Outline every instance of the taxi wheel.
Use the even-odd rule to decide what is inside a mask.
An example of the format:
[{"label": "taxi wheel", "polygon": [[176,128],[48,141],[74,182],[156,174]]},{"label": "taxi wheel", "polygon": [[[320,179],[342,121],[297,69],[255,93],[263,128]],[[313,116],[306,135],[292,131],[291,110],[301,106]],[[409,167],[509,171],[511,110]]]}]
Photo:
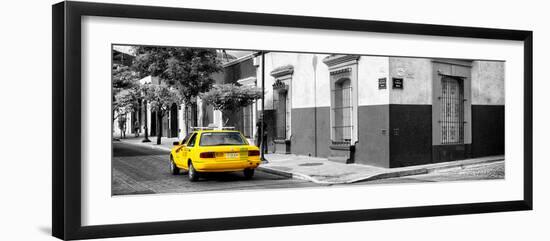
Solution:
[{"label": "taxi wheel", "polygon": [[172,175],[176,175],[180,174],[180,170],[175,164],[172,156],[170,156],[170,172]]},{"label": "taxi wheel", "polygon": [[191,182],[194,182],[198,180],[199,179],[199,175],[197,171],[195,169],[191,161],[189,161],[188,168],[188,177]]},{"label": "taxi wheel", "polygon": [[243,173],[245,178],[247,179],[251,179],[253,176],[254,174],[254,170],[256,169],[244,169]]}]

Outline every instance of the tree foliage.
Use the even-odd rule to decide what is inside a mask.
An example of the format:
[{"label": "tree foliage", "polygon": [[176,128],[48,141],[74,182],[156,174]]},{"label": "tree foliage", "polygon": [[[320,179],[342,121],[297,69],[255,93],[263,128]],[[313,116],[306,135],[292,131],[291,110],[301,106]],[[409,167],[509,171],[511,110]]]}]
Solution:
[{"label": "tree foliage", "polygon": [[137,88],[138,84],[139,77],[137,72],[133,71],[130,67],[126,66],[117,66],[113,71],[113,81],[112,85],[113,89],[113,95],[115,95],[120,91],[124,89],[126,89]]},{"label": "tree foliage", "polygon": [[114,120],[120,116],[122,116],[137,110],[139,106],[139,97],[138,90],[134,88],[130,89],[123,89],[118,92],[115,96],[114,100],[113,107],[114,112],[113,119]]},{"label": "tree foliage", "polygon": [[140,92],[139,91],[138,76],[136,72],[132,71],[129,67],[125,66],[117,66],[113,71],[113,89],[112,93],[113,107],[113,121],[120,116],[124,115],[133,111],[137,110],[139,103]]},{"label": "tree foliage", "polygon": [[142,87],[142,92],[144,93],[144,97],[147,101],[150,106],[152,111],[159,112],[163,115],[168,111],[173,103],[181,103],[181,96],[177,90],[163,83],[159,84],[144,84]]},{"label": "tree foliage", "polygon": [[223,112],[234,111],[251,104],[256,100],[262,98],[262,92],[260,88],[256,87],[243,86],[239,86],[234,84],[215,85],[211,90],[205,93],[201,94],[201,99],[206,103],[210,105],[215,109]]},{"label": "tree foliage", "polygon": [[173,88],[169,86],[164,83],[158,84],[144,84],[142,87],[142,93],[144,93],[144,97],[151,106],[151,110],[157,113],[157,117],[156,121],[157,127],[157,144],[161,144],[162,128],[162,117],[169,111],[172,104],[181,102],[181,97],[180,92]]},{"label": "tree foliage", "polygon": [[193,99],[201,93],[209,90],[214,82],[212,74],[221,70],[221,64],[217,57],[216,49],[183,48],[171,47],[155,47],[139,46],[134,49],[136,56],[134,60],[133,67],[143,77],[150,75],[157,76],[166,82],[167,85],[176,87],[180,92],[181,98],[186,104],[190,103]]}]

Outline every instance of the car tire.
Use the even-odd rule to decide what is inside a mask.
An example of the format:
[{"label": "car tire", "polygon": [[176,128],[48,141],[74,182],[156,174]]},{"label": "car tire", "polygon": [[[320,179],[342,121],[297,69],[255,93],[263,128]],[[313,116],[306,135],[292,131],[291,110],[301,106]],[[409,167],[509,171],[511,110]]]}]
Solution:
[{"label": "car tire", "polygon": [[251,179],[253,177],[255,169],[244,169],[243,172],[245,178],[247,179]]},{"label": "car tire", "polygon": [[191,182],[193,182],[198,181],[199,177],[199,174],[194,167],[191,161],[189,161],[188,168],[188,177]]},{"label": "car tire", "polygon": [[170,173],[173,175],[179,175],[180,173],[180,168],[178,168],[174,162],[173,158],[174,157],[170,156]]}]

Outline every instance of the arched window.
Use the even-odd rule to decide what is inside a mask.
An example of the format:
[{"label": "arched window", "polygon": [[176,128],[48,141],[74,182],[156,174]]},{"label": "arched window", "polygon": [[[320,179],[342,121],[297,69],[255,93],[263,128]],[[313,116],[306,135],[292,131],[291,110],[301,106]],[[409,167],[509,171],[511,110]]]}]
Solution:
[{"label": "arched window", "polygon": [[331,55],[324,58],[323,61],[329,68],[330,83],[331,95],[330,93],[331,103],[330,117],[331,119],[330,125],[331,133],[331,150],[343,150],[339,153],[335,154],[336,152],[330,151],[333,155],[350,156],[349,147],[357,141],[358,132],[357,128],[358,116],[358,94],[357,90],[358,82],[358,63],[361,56],[353,55]]},{"label": "arched window", "polygon": [[352,98],[352,89],[351,82],[349,78],[343,78],[336,81],[334,87],[333,92],[333,96],[334,104],[332,108],[334,119],[332,129],[333,127],[333,141],[337,142],[346,143],[350,144],[352,137]]}]

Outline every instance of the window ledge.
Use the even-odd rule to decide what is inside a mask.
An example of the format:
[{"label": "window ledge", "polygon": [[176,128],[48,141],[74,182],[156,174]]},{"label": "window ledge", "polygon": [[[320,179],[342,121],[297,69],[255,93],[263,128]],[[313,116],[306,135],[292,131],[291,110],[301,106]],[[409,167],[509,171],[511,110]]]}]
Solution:
[{"label": "window ledge", "polygon": [[349,151],[351,147],[351,145],[347,144],[331,144],[330,147],[330,149],[335,150],[345,150]]},{"label": "window ledge", "polygon": [[291,141],[287,139],[274,139],[273,142],[277,144],[289,144]]}]

